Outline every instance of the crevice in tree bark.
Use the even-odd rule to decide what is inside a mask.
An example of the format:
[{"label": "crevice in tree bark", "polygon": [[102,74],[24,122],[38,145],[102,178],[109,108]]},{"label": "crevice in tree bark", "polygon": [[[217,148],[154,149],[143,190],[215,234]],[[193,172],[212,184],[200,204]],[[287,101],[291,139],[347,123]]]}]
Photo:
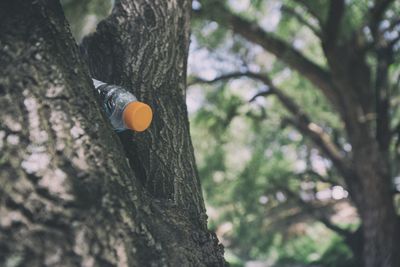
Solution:
[{"label": "crevice in tree bark", "polygon": [[[145,60],[138,69],[154,68],[163,73],[161,78],[152,72],[145,73],[146,78],[157,83],[157,88],[165,88],[159,93],[167,100],[173,100],[171,106],[163,106],[168,112],[160,111],[155,124],[164,122],[162,115],[178,114],[179,119],[171,122],[183,122],[178,132],[180,139],[171,135],[159,136],[154,129],[144,137],[134,137],[141,153],[151,147],[148,153],[161,150],[173,153],[175,166],[195,175],[181,177],[173,172],[159,172],[165,176],[151,176],[164,182],[178,178],[180,202],[155,201],[142,186],[132,169],[124,153],[123,144],[111,128],[105,116],[97,102],[89,74],[81,59],[58,2],[42,0],[35,1],[5,0],[0,3],[0,86],[2,92],[0,96],[0,142],[0,184],[0,265],[4,266],[6,262],[15,261],[19,266],[224,266],[223,250],[215,236],[207,231],[204,208],[192,154],[184,109],[184,76],[183,65],[165,64],[160,70]],[[111,43],[112,50],[94,42],[92,48],[103,49],[106,60],[97,63],[105,68],[103,80],[129,86],[130,75],[125,70],[132,70],[130,55],[122,52],[130,50],[129,42],[117,43],[130,35],[124,32],[132,27],[130,17],[121,17],[122,21],[128,21],[127,28],[118,28]],[[134,92],[141,98],[146,99],[155,107],[158,99],[153,99],[147,90],[139,85]],[[147,174],[160,167],[151,165],[149,159],[144,158],[144,168]],[[187,50],[173,51],[171,55],[179,54],[182,63],[185,59]],[[189,152],[183,156],[173,149],[182,145]],[[137,3],[118,1],[119,5],[126,4],[125,8],[136,8]],[[6,142],[11,134],[18,144]],[[174,14],[165,8],[163,12],[174,18]],[[138,43],[139,53],[145,43]],[[176,44],[176,48],[181,46],[187,48],[187,44]],[[182,2],[184,7],[190,7],[189,2]],[[168,38],[164,40],[166,46],[170,46]],[[113,74],[107,75],[111,65]],[[153,143],[160,139],[167,143]],[[154,52],[147,51],[147,58]],[[129,62],[118,61],[122,57]],[[167,63],[172,59],[165,57]],[[184,22],[189,23],[186,16]]]}]

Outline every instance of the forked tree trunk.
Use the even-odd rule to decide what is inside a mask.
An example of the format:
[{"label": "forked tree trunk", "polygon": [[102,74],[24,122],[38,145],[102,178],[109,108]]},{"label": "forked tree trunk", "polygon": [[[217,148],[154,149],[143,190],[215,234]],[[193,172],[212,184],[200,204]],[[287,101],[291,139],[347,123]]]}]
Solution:
[{"label": "forked tree trunk", "polygon": [[86,40],[89,63],[96,78],[133,88],[139,98],[150,103],[155,113],[155,119],[149,131],[143,134],[124,133],[121,140],[112,130],[96,99],[87,68],[81,59],[58,2],[51,0],[28,1],[24,0],[5,0],[0,2],[0,246],[0,266],[224,266],[223,251],[215,236],[207,230],[205,211],[191,144],[185,102],[185,87],[186,65],[189,40],[189,23],[190,1],[158,0],[118,1],[111,17],[101,24],[99,33]]}]

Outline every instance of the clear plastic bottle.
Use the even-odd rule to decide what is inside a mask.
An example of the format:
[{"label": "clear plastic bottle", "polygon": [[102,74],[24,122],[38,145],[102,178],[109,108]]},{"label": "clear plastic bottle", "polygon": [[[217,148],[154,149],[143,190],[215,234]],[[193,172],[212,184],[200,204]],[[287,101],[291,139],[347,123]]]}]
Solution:
[{"label": "clear plastic bottle", "polygon": [[107,84],[98,80],[92,79],[95,88],[99,94],[103,103],[103,107],[114,129],[119,132],[124,130],[129,129],[139,132],[146,130],[149,127],[152,120],[152,109],[146,104],[137,100],[135,96],[120,86]]}]

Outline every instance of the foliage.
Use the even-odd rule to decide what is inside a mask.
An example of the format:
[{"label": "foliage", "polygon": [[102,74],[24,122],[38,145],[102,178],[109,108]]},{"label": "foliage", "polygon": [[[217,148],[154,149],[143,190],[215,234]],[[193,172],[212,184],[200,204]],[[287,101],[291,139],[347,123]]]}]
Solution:
[{"label": "foliage", "polygon": [[[308,145],[307,141],[289,127],[282,128],[280,117],[285,113],[275,100],[268,99],[270,108],[267,112],[257,105],[250,105],[229,90],[229,85],[222,85],[216,94],[215,88],[208,88],[206,98],[200,110],[193,115],[192,132],[203,188],[208,205],[217,215],[211,215],[210,226],[218,232],[220,227],[228,249],[242,260],[257,259],[275,259],[282,263],[290,260],[305,263],[310,262],[309,258],[316,254],[321,255],[321,260],[325,257],[335,257],[337,251],[321,251],[322,245],[311,241],[309,236],[291,230],[303,226],[307,233],[313,233],[316,227],[303,225],[312,218],[297,207],[296,201],[286,197],[282,190],[302,191],[303,182],[298,178],[296,166],[304,161],[299,155],[303,154]],[[319,225],[319,232],[327,236],[324,246],[336,238],[325,228]],[[318,183],[319,188],[326,188],[326,184]],[[309,246],[303,246],[303,241]],[[315,182],[310,180],[309,185]],[[226,233],[223,228],[228,228]]]},{"label": "foliage", "polygon": [[[245,78],[222,80],[210,85],[193,85],[191,90],[203,90],[205,97],[200,108],[192,114],[192,132],[203,188],[210,212],[210,225],[217,231],[228,251],[239,257],[242,261],[262,259],[274,262],[280,266],[284,264],[319,264],[323,266],[353,266],[352,253],[343,240],[320,223],[321,217],[315,216],[304,203],[320,210],[329,218],[336,213],[335,206],[338,201],[345,201],[351,205],[343,179],[327,158],[316,149],[314,144],[285,121],[291,115],[273,95],[248,103],[254,94],[269,89],[264,84]],[[307,80],[260,47],[234,34],[224,25],[200,17],[193,24],[192,70],[190,74],[209,81],[230,71],[266,73],[283,92],[297,103],[306,114],[327,133],[339,147],[343,147],[346,153],[351,153],[351,147],[347,141],[343,123],[325,97]],[[304,55],[323,68],[327,68],[327,62],[318,37],[324,26],[321,22],[327,20],[329,9],[328,1],[306,1],[308,5],[302,5],[297,1],[288,0],[276,1],[232,1],[222,1],[228,9],[257,25],[267,32],[291,44]],[[367,1],[346,1],[346,9],[342,22],[339,43],[354,38],[354,32],[359,33],[368,18],[371,3]],[[398,45],[394,63],[389,70],[389,79],[396,79],[400,72]],[[399,6],[397,2],[385,15],[388,21],[393,21]],[[359,222],[355,215],[341,227],[354,229]],[[203,11],[216,10],[214,1],[202,1]],[[394,109],[392,129],[399,124],[399,109]],[[392,93],[391,102],[398,103],[398,82]],[[206,53],[208,62],[199,63],[196,59],[198,53]],[[369,41],[370,34],[364,27],[361,37]],[[393,176],[398,175],[397,164],[393,164]],[[374,70],[378,62],[371,60],[370,65]],[[343,190],[343,195],[335,195],[334,190]],[[327,192],[332,194],[326,198],[320,197]],[[369,58],[374,59],[375,55],[371,54]],[[210,62],[224,61],[216,64]]]}]

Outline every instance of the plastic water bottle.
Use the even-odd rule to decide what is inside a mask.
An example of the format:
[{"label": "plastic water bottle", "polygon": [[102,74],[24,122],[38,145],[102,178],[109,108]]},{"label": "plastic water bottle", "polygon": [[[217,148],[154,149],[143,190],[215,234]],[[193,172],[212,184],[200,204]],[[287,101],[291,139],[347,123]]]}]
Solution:
[{"label": "plastic water bottle", "polygon": [[149,127],[152,120],[152,110],[149,105],[146,104],[137,100],[135,96],[120,86],[114,85],[110,85],[92,78],[95,89],[99,94],[103,104],[103,107],[114,129],[119,132],[128,129],[139,132],[146,130]]}]

